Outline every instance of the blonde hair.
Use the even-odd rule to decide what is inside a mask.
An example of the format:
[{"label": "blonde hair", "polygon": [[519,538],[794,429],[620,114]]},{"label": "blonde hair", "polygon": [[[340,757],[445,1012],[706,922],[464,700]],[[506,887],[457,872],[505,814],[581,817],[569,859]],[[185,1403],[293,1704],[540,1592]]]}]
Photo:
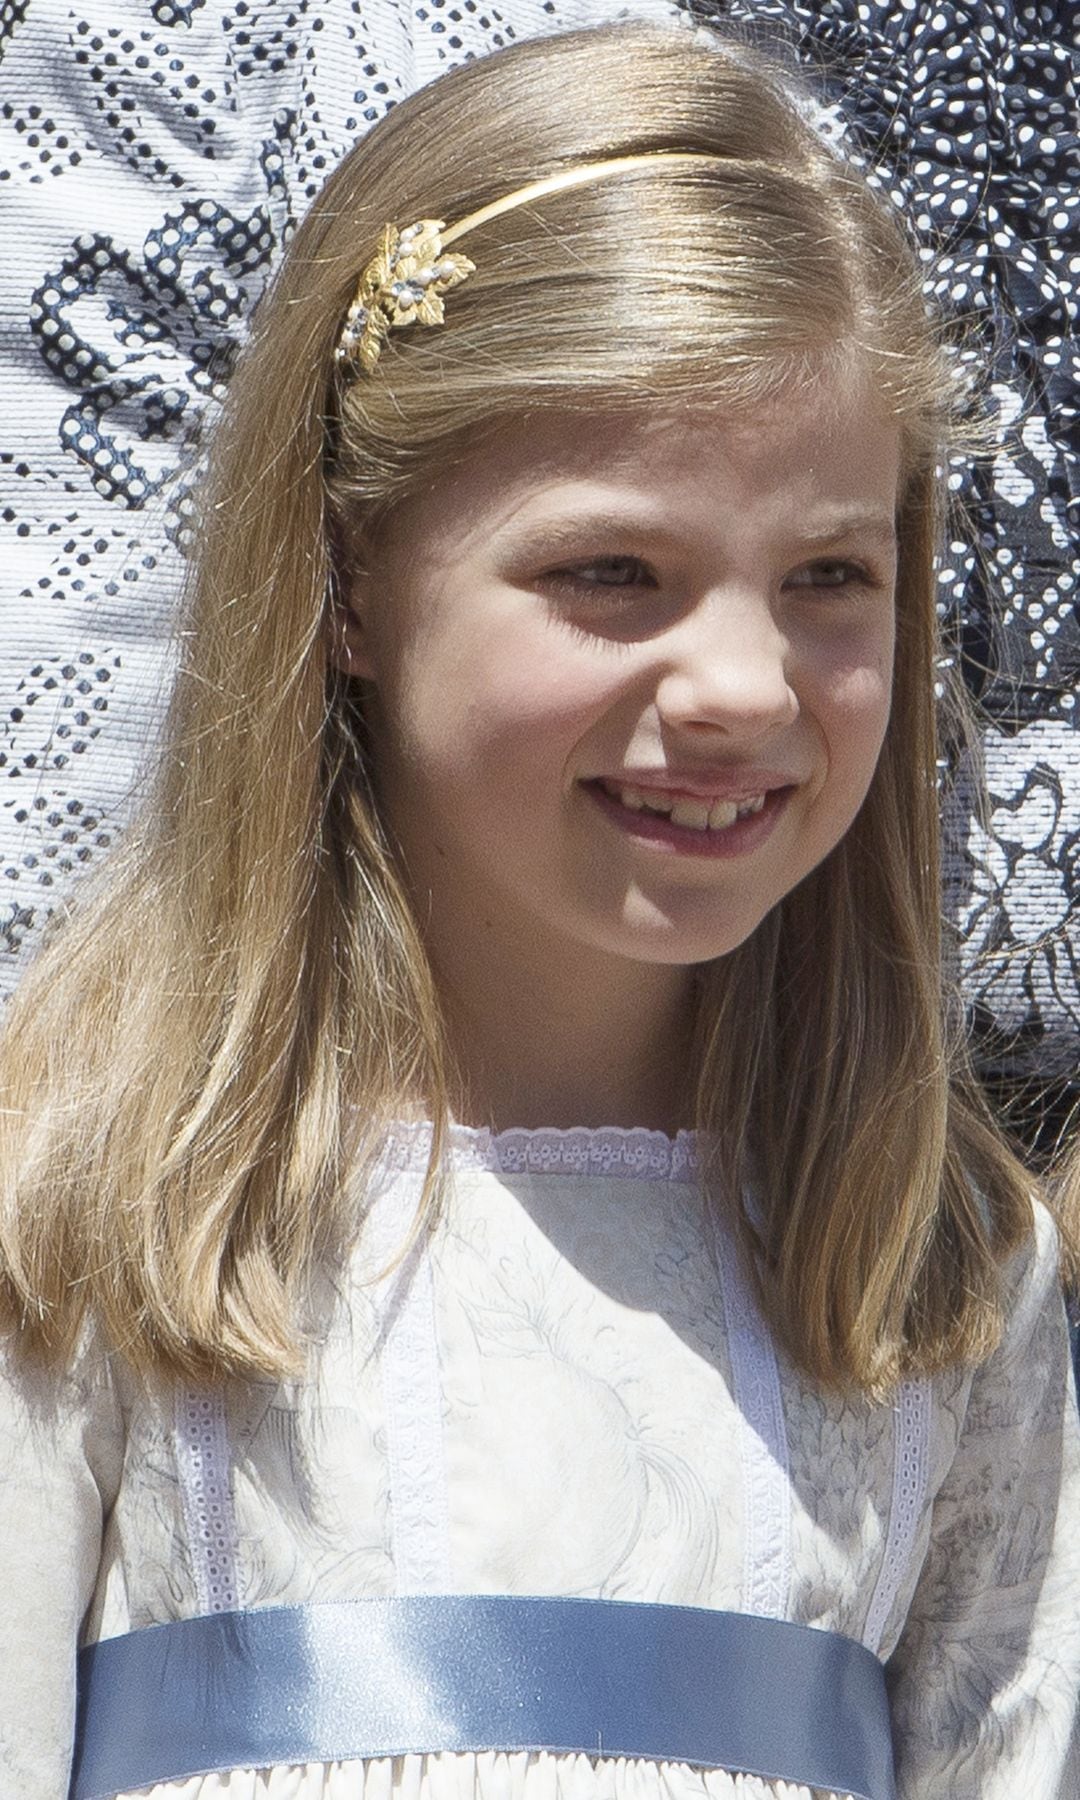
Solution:
[{"label": "blonde hair", "polygon": [[[371,796],[355,694],[328,664],[335,557],[362,558],[387,515],[508,418],[551,408],[748,407],[859,358],[904,437],[893,720],[869,797],[847,838],[737,952],[700,972],[698,1120],[714,1146],[712,1191],[740,1194],[752,1153],[760,1213],[755,1243],[768,1315],[800,1364],[819,1379],[881,1389],[901,1374],[987,1353],[1000,1329],[999,1262],[1030,1226],[1030,1203],[1018,1166],[952,1081],[940,976],[933,551],[939,519],[934,463],[949,435],[953,383],[923,305],[917,263],[896,220],[802,118],[783,74],[745,49],[705,43],[686,31],[620,26],[531,42],[463,68],[399,105],[339,166],[298,232],[237,374],[215,451],[192,599],[188,652],[175,689],[161,783],[102,887],[79,905],[15,997],[3,1050],[3,1300],[46,1345],[67,1346],[89,1307],[134,1363],[204,1377],[299,1367],[305,1297],[314,1265],[356,1236],[364,1171],[402,1105],[421,1105],[436,1124],[426,1200],[436,1197],[450,1086],[438,1001],[422,941]],[[701,165],[633,169],[511,211],[468,235],[476,272],[448,298],[446,325],[393,334],[371,378],[335,378],[334,349],[360,274],[386,221],[458,217],[568,164],[656,150],[702,152]]]}]

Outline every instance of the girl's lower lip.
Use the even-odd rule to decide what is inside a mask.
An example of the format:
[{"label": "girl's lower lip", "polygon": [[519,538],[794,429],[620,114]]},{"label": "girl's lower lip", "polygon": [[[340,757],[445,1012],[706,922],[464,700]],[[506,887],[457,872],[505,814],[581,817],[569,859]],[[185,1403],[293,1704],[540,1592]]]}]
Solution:
[{"label": "girl's lower lip", "polygon": [[597,780],[582,785],[604,814],[628,834],[670,853],[708,858],[729,858],[744,854],[760,845],[771,833],[793,791],[790,786],[766,791],[762,810],[739,818],[722,830],[702,830],[674,824],[666,815],[626,807]]}]

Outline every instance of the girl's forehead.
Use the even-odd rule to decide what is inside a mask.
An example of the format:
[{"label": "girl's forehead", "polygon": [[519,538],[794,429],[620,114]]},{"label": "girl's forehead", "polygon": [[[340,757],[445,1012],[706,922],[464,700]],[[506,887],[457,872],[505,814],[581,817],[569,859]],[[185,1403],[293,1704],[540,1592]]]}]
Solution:
[{"label": "girl's forehead", "polygon": [[814,511],[823,526],[829,517],[876,518],[889,530],[896,503],[901,459],[901,432],[866,386],[838,381],[799,385],[752,409],[691,406],[535,413],[507,421],[401,511],[399,525],[453,548],[482,535],[549,527],[582,515],[638,518],[642,524],[710,519],[718,501],[729,508],[742,499],[777,513]]},{"label": "girl's forehead", "polygon": [[797,446],[799,462],[807,451],[856,432],[866,436],[899,431],[868,376],[858,369],[850,373],[824,373],[777,388],[767,399],[737,405],[708,397],[680,404],[661,400],[651,407],[606,402],[602,394],[584,407],[565,412],[535,412],[495,427],[485,447],[484,464],[507,479],[565,471],[656,471],[659,479],[681,463],[693,465],[709,457],[769,465],[790,446]]}]

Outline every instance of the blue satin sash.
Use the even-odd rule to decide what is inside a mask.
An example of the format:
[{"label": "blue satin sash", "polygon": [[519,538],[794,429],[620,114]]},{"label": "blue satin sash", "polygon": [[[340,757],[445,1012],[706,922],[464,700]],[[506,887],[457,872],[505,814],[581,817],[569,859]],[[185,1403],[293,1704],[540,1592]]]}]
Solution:
[{"label": "blue satin sash", "polygon": [[89,1647],[80,1654],[77,1740],[70,1800],[109,1800],[118,1792],[219,1770],[445,1751],[540,1750],[673,1761],[783,1779],[868,1800],[895,1800],[889,1712],[881,1663],[858,1642],[838,1634],[761,1617],[694,1608],[582,1599],[468,1595],[359,1600],[212,1615],[145,1629]]}]

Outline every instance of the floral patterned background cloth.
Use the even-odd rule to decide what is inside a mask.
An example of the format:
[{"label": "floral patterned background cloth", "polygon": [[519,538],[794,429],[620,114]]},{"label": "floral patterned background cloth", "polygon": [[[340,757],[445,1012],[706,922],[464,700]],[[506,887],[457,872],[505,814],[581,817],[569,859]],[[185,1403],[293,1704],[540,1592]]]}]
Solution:
[{"label": "floral patterned background cloth", "polygon": [[[181,572],[177,468],[189,465],[220,398],[255,304],[296,221],[347,145],[398,98],[452,63],[528,34],[613,16],[598,0],[102,0],[0,0],[0,151],[2,372],[0,702],[0,960],[10,988],[57,901],[121,828],[168,690]],[[991,814],[977,822],[962,772],[949,788],[947,908],[960,929],[966,989],[981,1070],[1002,1096],[1028,1086],[1040,1098],[1027,1129],[1049,1135],[1075,1092],[1080,1014],[1076,932],[1067,919],[1080,874],[1077,597],[1078,475],[1076,292],[1080,266],[1080,170],[1075,78],[1080,17],[1073,0],[683,0],[691,16],[782,36],[820,82],[829,128],[911,215],[925,250],[928,291],[960,319],[998,407],[998,454],[950,469],[956,507],[941,570],[941,596],[968,684],[982,705]]]}]

